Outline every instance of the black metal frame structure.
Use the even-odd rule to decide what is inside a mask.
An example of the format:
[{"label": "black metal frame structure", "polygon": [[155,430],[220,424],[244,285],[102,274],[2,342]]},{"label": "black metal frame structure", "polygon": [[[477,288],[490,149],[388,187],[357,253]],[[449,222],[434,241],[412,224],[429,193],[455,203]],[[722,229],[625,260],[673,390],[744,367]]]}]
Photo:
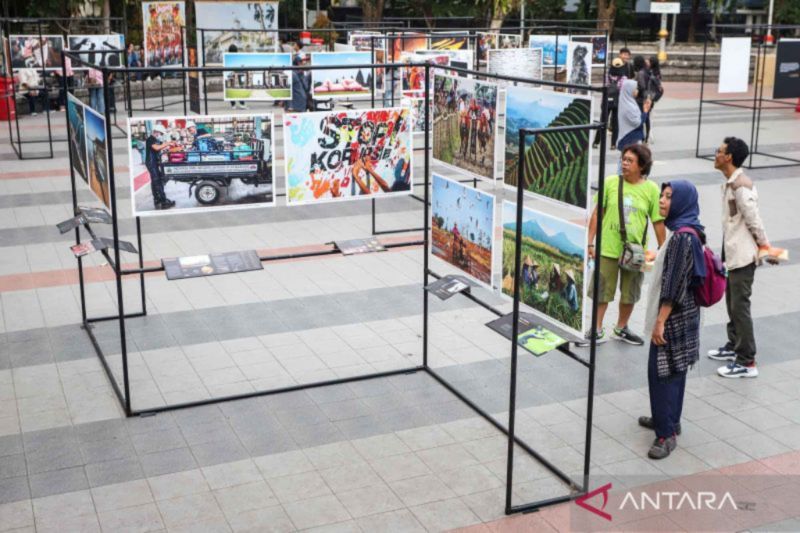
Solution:
[{"label": "black metal frame structure", "polygon": [[[48,71],[44,65],[44,61],[39,71],[43,85],[35,89],[46,93],[35,98],[43,98],[44,106],[43,112],[46,116],[47,122],[47,139],[23,139],[19,122],[19,115],[16,111],[16,102],[17,92],[13,74],[16,69],[12,66],[10,56],[8,62],[9,75],[11,79],[10,90],[0,97],[6,100],[8,115],[7,119],[9,136],[9,142],[19,160],[29,160],[52,159],[54,155],[53,142],[65,142],[66,139],[54,138],[52,128],[51,112],[47,94],[48,88],[46,82]],[[77,22],[80,26],[90,28],[105,25],[113,32],[112,25],[117,24],[121,26],[116,33],[126,34],[126,19],[122,17],[84,17],[77,19],[60,17],[42,18],[20,18],[0,18],[0,27],[2,27],[2,35],[10,40],[12,25],[35,25],[37,30],[33,35],[38,35],[40,40],[45,35],[52,34],[42,28],[49,28],[53,25],[71,25]],[[26,155],[24,146],[47,143],[48,149],[47,153],[34,155]],[[60,68],[62,86],[66,84],[66,68]],[[59,34],[64,38],[64,52],[68,44],[68,35],[59,30]],[[122,133],[126,132],[117,126],[115,113],[113,125]],[[121,51],[110,51],[110,53],[125,52]],[[6,54],[4,50],[0,52]],[[103,52],[93,52],[97,54]]]},{"label": "black metal frame structure", "polygon": [[[590,342],[588,359],[572,351],[567,343],[557,350],[588,370],[586,437],[582,481],[575,480],[515,434],[518,344],[511,341],[509,404],[508,423],[504,424],[478,405],[428,363],[429,330],[429,292],[423,288],[422,364],[395,370],[258,391],[140,409],[132,409],[126,337],[126,320],[147,315],[145,284],[145,275],[165,270],[163,266],[145,266],[142,251],[142,230],[139,216],[135,218],[138,264],[134,268],[124,266],[120,258],[119,219],[115,182],[109,110],[105,109],[113,246],[102,252],[114,274],[117,305],[117,313],[107,316],[88,316],[83,261],[78,257],[78,265],[82,327],[89,337],[126,416],[149,415],[179,409],[402,374],[425,372],[508,438],[507,472],[505,508],[506,514],[534,511],[542,507],[575,499],[589,490],[596,342]],[[414,64],[425,69],[426,124],[429,120],[433,69],[517,83],[536,83],[548,87],[584,91],[588,94],[601,93],[603,102],[600,121],[583,125],[521,130],[519,136],[520,147],[524,149],[526,136],[573,131],[601,131],[605,130],[606,100],[606,87],[583,86],[506,76],[490,75],[477,71],[450,67],[434,67],[427,63]],[[515,445],[520,447],[569,487],[568,493],[541,500],[515,505],[512,494]],[[424,287],[432,279],[441,278],[429,265],[431,217],[430,179],[431,133],[426,126],[424,148],[423,239],[390,244],[390,248],[423,245]],[[118,383],[92,327],[101,322],[118,322],[122,369],[122,386]],[[130,276],[138,277],[141,294],[141,310],[126,313],[123,292],[123,279]],[[335,247],[328,247],[302,253],[260,256],[262,262],[334,255],[341,253]],[[518,321],[520,310],[520,275],[514,281],[513,310],[514,326],[513,339],[518,335]],[[505,314],[474,294],[462,293],[465,297],[497,316]],[[594,296],[592,300],[592,334],[595,330],[599,271],[594,269]],[[74,213],[79,214],[75,173],[70,152],[70,171]],[[516,217],[517,227],[521,227],[524,199],[523,188],[516,187],[517,210]],[[600,188],[604,185],[605,135],[601,135],[601,149],[598,168]],[[193,72],[217,72],[223,68],[200,68],[183,67],[164,70],[183,74]],[[90,223],[75,229],[75,241],[80,244],[83,231],[92,239],[97,237]],[[516,234],[515,268],[520,273],[522,233]],[[394,68],[399,65],[386,63],[373,64],[360,67]],[[295,70],[306,67],[271,67],[277,70]],[[525,157],[520,157],[519,170],[524,173]],[[602,224],[602,208],[598,208],[598,224]],[[104,83],[103,94],[108,97],[110,87]],[[596,247],[601,245],[601,232],[597,232]],[[82,62],[77,55],[68,53],[73,61]],[[248,68],[229,68],[228,71],[248,71]],[[340,66],[310,67],[334,70]],[[127,69],[131,74],[147,69]]]},{"label": "black metal frame structure", "polygon": [[[759,169],[789,167],[800,165],[800,159],[767,152],[759,149],[762,110],[788,110],[794,113],[795,103],[787,100],[764,97],[765,67],[767,53],[775,47],[766,45],[763,39],[754,38],[759,32],[770,30],[777,32],[800,32],[800,25],[736,25],[732,24],[722,25],[717,24],[716,28],[719,33],[715,36],[707,34],[704,44],[699,105],[697,121],[697,132],[695,157],[711,161],[715,160],[715,153],[703,153],[700,146],[702,133],[703,109],[704,104],[728,107],[751,111],[749,148],[750,152],[744,167],[750,169]],[[716,37],[731,37],[734,32],[736,36],[752,38],[755,42],[755,66],[752,80],[753,90],[753,98],[749,97],[706,99],[705,90],[709,42],[716,43]],[[753,159],[755,155],[782,162],[773,164],[761,165],[754,164]]]}]

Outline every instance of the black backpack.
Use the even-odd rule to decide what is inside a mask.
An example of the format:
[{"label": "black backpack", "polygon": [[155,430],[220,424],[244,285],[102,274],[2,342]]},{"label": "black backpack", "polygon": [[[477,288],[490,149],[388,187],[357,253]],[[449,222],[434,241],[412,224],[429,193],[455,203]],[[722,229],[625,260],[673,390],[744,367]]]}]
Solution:
[{"label": "black backpack", "polygon": [[650,75],[648,83],[648,91],[647,91],[650,95],[653,102],[658,102],[662,97],[664,93],[663,85],[661,79],[654,75]]}]

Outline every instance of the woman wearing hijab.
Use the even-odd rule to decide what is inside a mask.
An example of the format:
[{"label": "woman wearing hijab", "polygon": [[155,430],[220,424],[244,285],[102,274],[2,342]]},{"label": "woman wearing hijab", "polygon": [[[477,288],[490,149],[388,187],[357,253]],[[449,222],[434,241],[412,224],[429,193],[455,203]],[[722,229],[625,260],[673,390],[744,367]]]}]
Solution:
[{"label": "woman wearing hijab", "polygon": [[641,143],[645,137],[644,127],[652,104],[651,100],[647,97],[644,101],[642,109],[640,109],[636,99],[639,92],[638,85],[636,80],[624,80],[620,93],[617,115],[619,141],[616,147],[621,150],[628,146]]},{"label": "woman wearing hijab", "polygon": [[694,288],[703,283],[706,275],[703,247],[705,240],[704,228],[699,219],[698,193],[694,185],[684,179],[663,183],[659,206],[660,214],[666,217],[665,224],[672,233],[665,246],[661,248],[655,262],[645,323],[646,331],[652,331],[648,367],[648,375],[651,415],[638,418],[639,425],[654,430],[656,437],[648,453],[651,459],[664,459],[676,448],[676,437],[682,432],[680,423],[687,373],[699,356],[700,311],[695,299]]}]

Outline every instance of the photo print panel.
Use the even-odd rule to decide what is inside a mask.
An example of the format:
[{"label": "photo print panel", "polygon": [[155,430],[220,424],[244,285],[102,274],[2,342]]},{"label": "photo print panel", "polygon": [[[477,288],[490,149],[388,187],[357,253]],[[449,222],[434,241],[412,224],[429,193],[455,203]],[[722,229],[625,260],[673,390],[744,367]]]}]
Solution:
[{"label": "photo print panel", "polygon": [[[543,75],[542,57],[543,53],[541,49],[535,48],[512,48],[508,49],[492,49],[488,51],[488,55],[487,72],[493,74],[534,79],[535,80],[541,80]],[[514,82],[497,79],[495,82],[502,87],[515,84]]]},{"label": "photo print panel", "polygon": [[64,48],[64,41],[62,36],[58,35],[34,35],[9,35],[10,61],[11,67],[16,70],[26,68],[31,69],[62,70],[62,52]]},{"label": "photo print panel", "polygon": [[[423,57],[439,57],[443,55],[449,58],[447,65],[470,70],[474,68],[473,59],[473,50],[420,50],[416,52],[417,55]],[[467,74],[459,72],[450,72],[451,75],[456,75],[460,77],[471,77],[471,74]]]},{"label": "photo print panel", "polygon": [[254,70],[230,72],[223,72],[224,96],[225,101],[267,101],[290,100],[292,92],[292,80],[291,71],[279,70],[267,70],[268,67],[290,67],[292,63],[291,53],[224,53],[223,58],[223,67],[228,68],[250,68]]},{"label": "photo print panel", "polygon": [[[412,133],[417,134],[425,134],[425,98],[421,98],[403,97],[401,100],[401,106],[405,108],[409,108],[411,112],[411,118],[413,125]],[[428,127],[429,131],[432,131],[431,127],[432,121],[432,112],[430,112],[428,116]]]},{"label": "photo print panel", "polygon": [[284,119],[284,142],[286,174],[287,205],[299,205],[323,202],[361,199],[410,194],[413,187],[411,112],[408,108],[384,108],[382,109],[316,112],[312,113],[286,113]]},{"label": "photo print panel", "polygon": [[484,285],[491,288],[493,276],[494,225],[495,215],[495,196],[434,173],[432,177],[431,216],[431,254],[459,269]]},{"label": "photo print panel", "polygon": [[404,33],[394,34],[390,39],[393,62],[397,62],[402,52],[414,52],[414,51],[427,49],[429,42],[428,38],[425,34],[413,32],[402,32]]},{"label": "photo print panel", "polygon": [[527,193],[582,209],[587,209],[591,154],[590,149],[590,130],[534,135],[527,135],[524,154],[525,160],[525,176],[520,180],[518,175],[519,157],[519,130],[526,129],[591,124],[591,102],[589,98],[530,87],[508,86],[506,90],[506,128],[504,184],[513,188],[520,182]]},{"label": "photo print panel", "polygon": [[129,160],[131,195],[134,216],[148,216],[274,206],[274,127],[272,114],[261,114],[130,118],[128,123],[129,135]]},{"label": "photo print panel", "polygon": [[[119,67],[124,64],[124,57],[122,53],[97,53],[112,50],[125,50],[125,44],[124,36],[119,34],[110,34],[106,35],[69,35],[67,40],[69,50],[73,52],[80,52],[79,57],[97,67]],[[88,70],[88,67],[73,64],[73,70]]]},{"label": "photo print panel", "polygon": [[488,51],[491,49],[508,49],[521,47],[522,39],[520,35],[514,34],[500,34],[496,32],[477,32],[477,48],[478,60],[485,63],[488,59]]},{"label": "photo print panel", "polygon": [[[374,53],[371,63],[386,63],[386,38],[379,33],[375,32],[350,32],[348,36],[349,44],[354,47],[356,51],[364,51]],[[375,80],[374,87],[376,91],[384,91],[385,68],[375,68]]]},{"label": "photo print panel", "polygon": [[494,182],[496,129],[498,90],[497,85],[465,78],[442,75],[437,73],[434,77],[433,122],[433,158],[443,163],[487,180]]},{"label": "photo print panel", "polygon": [[83,103],[71,93],[67,92],[67,114],[68,136],[69,149],[73,167],[78,175],[84,182],[88,184],[86,137],[85,112]]},{"label": "photo print panel", "polygon": [[[424,98],[425,91],[426,69],[422,63],[427,63],[437,66],[447,66],[451,63],[448,56],[442,53],[431,54],[419,52],[402,52],[400,58],[399,63],[404,64],[400,69],[400,84],[402,97],[417,98]],[[429,86],[432,91],[432,85]]]},{"label": "photo print panel", "polygon": [[[530,35],[528,43],[528,48],[541,48],[543,51],[543,67],[562,67],[566,65],[566,59],[569,37],[565,35]],[[556,52],[556,45],[558,49]]]},{"label": "photo print panel", "polygon": [[457,32],[432,32],[430,39],[430,50],[465,50],[469,49],[469,32],[455,31]]},{"label": "photo print panel", "polygon": [[183,58],[183,45],[182,30],[185,25],[185,5],[183,1],[177,2],[142,2],[143,19],[144,63],[145,67],[162,67],[181,66]]},{"label": "photo print panel", "polygon": [[776,61],[774,75],[775,82],[773,90],[773,98],[777,99],[782,98],[800,98],[800,39],[781,38],[778,43],[776,54]]},{"label": "photo print panel", "polygon": [[110,194],[106,126],[105,118],[88,106],[84,106],[84,120],[88,185],[95,195],[110,211],[112,210]]},{"label": "photo print panel", "polygon": [[372,91],[373,83],[373,76],[371,67],[348,67],[348,65],[369,65],[372,61],[370,52],[323,52],[311,54],[311,66],[343,66],[339,69],[311,70],[311,76],[312,94],[314,98],[338,98],[369,97]]},{"label": "photo print panel", "polygon": [[[567,56],[567,83],[579,85],[591,85],[591,43],[578,42],[573,40],[568,43]],[[572,93],[586,94],[585,90],[571,89],[568,91]]]},{"label": "photo print panel", "polygon": [[607,53],[608,41],[606,36],[600,35],[586,35],[584,36],[572,36],[570,40],[573,42],[577,42],[591,45],[591,55],[590,62],[591,66],[596,66],[601,67],[605,65],[607,60]]},{"label": "photo print panel", "polygon": [[[585,299],[585,253],[587,241],[587,228],[529,208],[523,208],[520,288],[520,302],[581,337],[584,331],[583,306]],[[516,227],[516,203],[504,201],[502,207],[502,293],[513,298]]]},{"label": "photo print panel", "polygon": [[223,64],[223,53],[234,52],[247,53],[269,53],[278,51],[278,2],[234,2],[196,1],[194,5],[196,22],[198,48],[201,52],[201,65],[211,66]]}]

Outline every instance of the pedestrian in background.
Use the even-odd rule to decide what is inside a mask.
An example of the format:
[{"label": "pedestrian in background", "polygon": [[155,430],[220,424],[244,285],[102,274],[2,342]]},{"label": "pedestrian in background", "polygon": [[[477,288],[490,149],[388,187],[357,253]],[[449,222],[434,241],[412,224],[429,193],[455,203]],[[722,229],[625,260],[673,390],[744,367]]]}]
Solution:
[{"label": "pedestrian in background", "polygon": [[677,436],[682,432],[680,423],[688,369],[699,359],[699,337],[700,315],[694,289],[706,279],[706,268],[703,249],[705,242],[704,228],[699,219],[698,193],[694,185],[684,179],[663,183],[659,204],[659,213],[665,220],[666,227],[672,232],[665,246],[661,248],[654,263],[644,330],[651,333],[648,367],[648,377],[651,417],[643,416],[638,419],[639,425],[654,430],[656,436],[647,455],[652,459],[662,459],[670,455],[677,445]]},{"label": "pedestrian in background", "polygon": [[651,125],[653,108],[656,102],[660,100],[664,93],[660,63],[656,56],[651,56],[646,62],[646,66],[648,73],[646,97],[651,101],[650,111],[645,122],[645,137],[644,142],[648,144],[653,143],[652,129]]},{"label": "pedestrian in background", "polygon": [[651,104],[649,99],[645,99],[642,110],[637,103],[638,93],[637,82],[634,80],[624,80],[620,93],[617,115],[618,131],[619,139],[616,147],[621,150],[626,147],[643,142],[645,135],[645,126]]},{"label": "pedestrian in background", "polygon": [[718,374],[725,378],[757,377],[756,350],[750,301],[756,266],[760,264],[759,250],[769,250],[770,246],[758,208],[758,195],[752,180],[744,174],[741,168],[750,153],[745,141],[735,137],[727,137],[716,151],[714,167],[721,172],[726,180],[722,187],[722,213],[723,235],[722,258],[728,270],[728,280],[726,292],[726,304],[729,320],[727,324],[728,342],[721,347],[708,352],[708,357],[715,360],[730,362],[718,369]]}]

